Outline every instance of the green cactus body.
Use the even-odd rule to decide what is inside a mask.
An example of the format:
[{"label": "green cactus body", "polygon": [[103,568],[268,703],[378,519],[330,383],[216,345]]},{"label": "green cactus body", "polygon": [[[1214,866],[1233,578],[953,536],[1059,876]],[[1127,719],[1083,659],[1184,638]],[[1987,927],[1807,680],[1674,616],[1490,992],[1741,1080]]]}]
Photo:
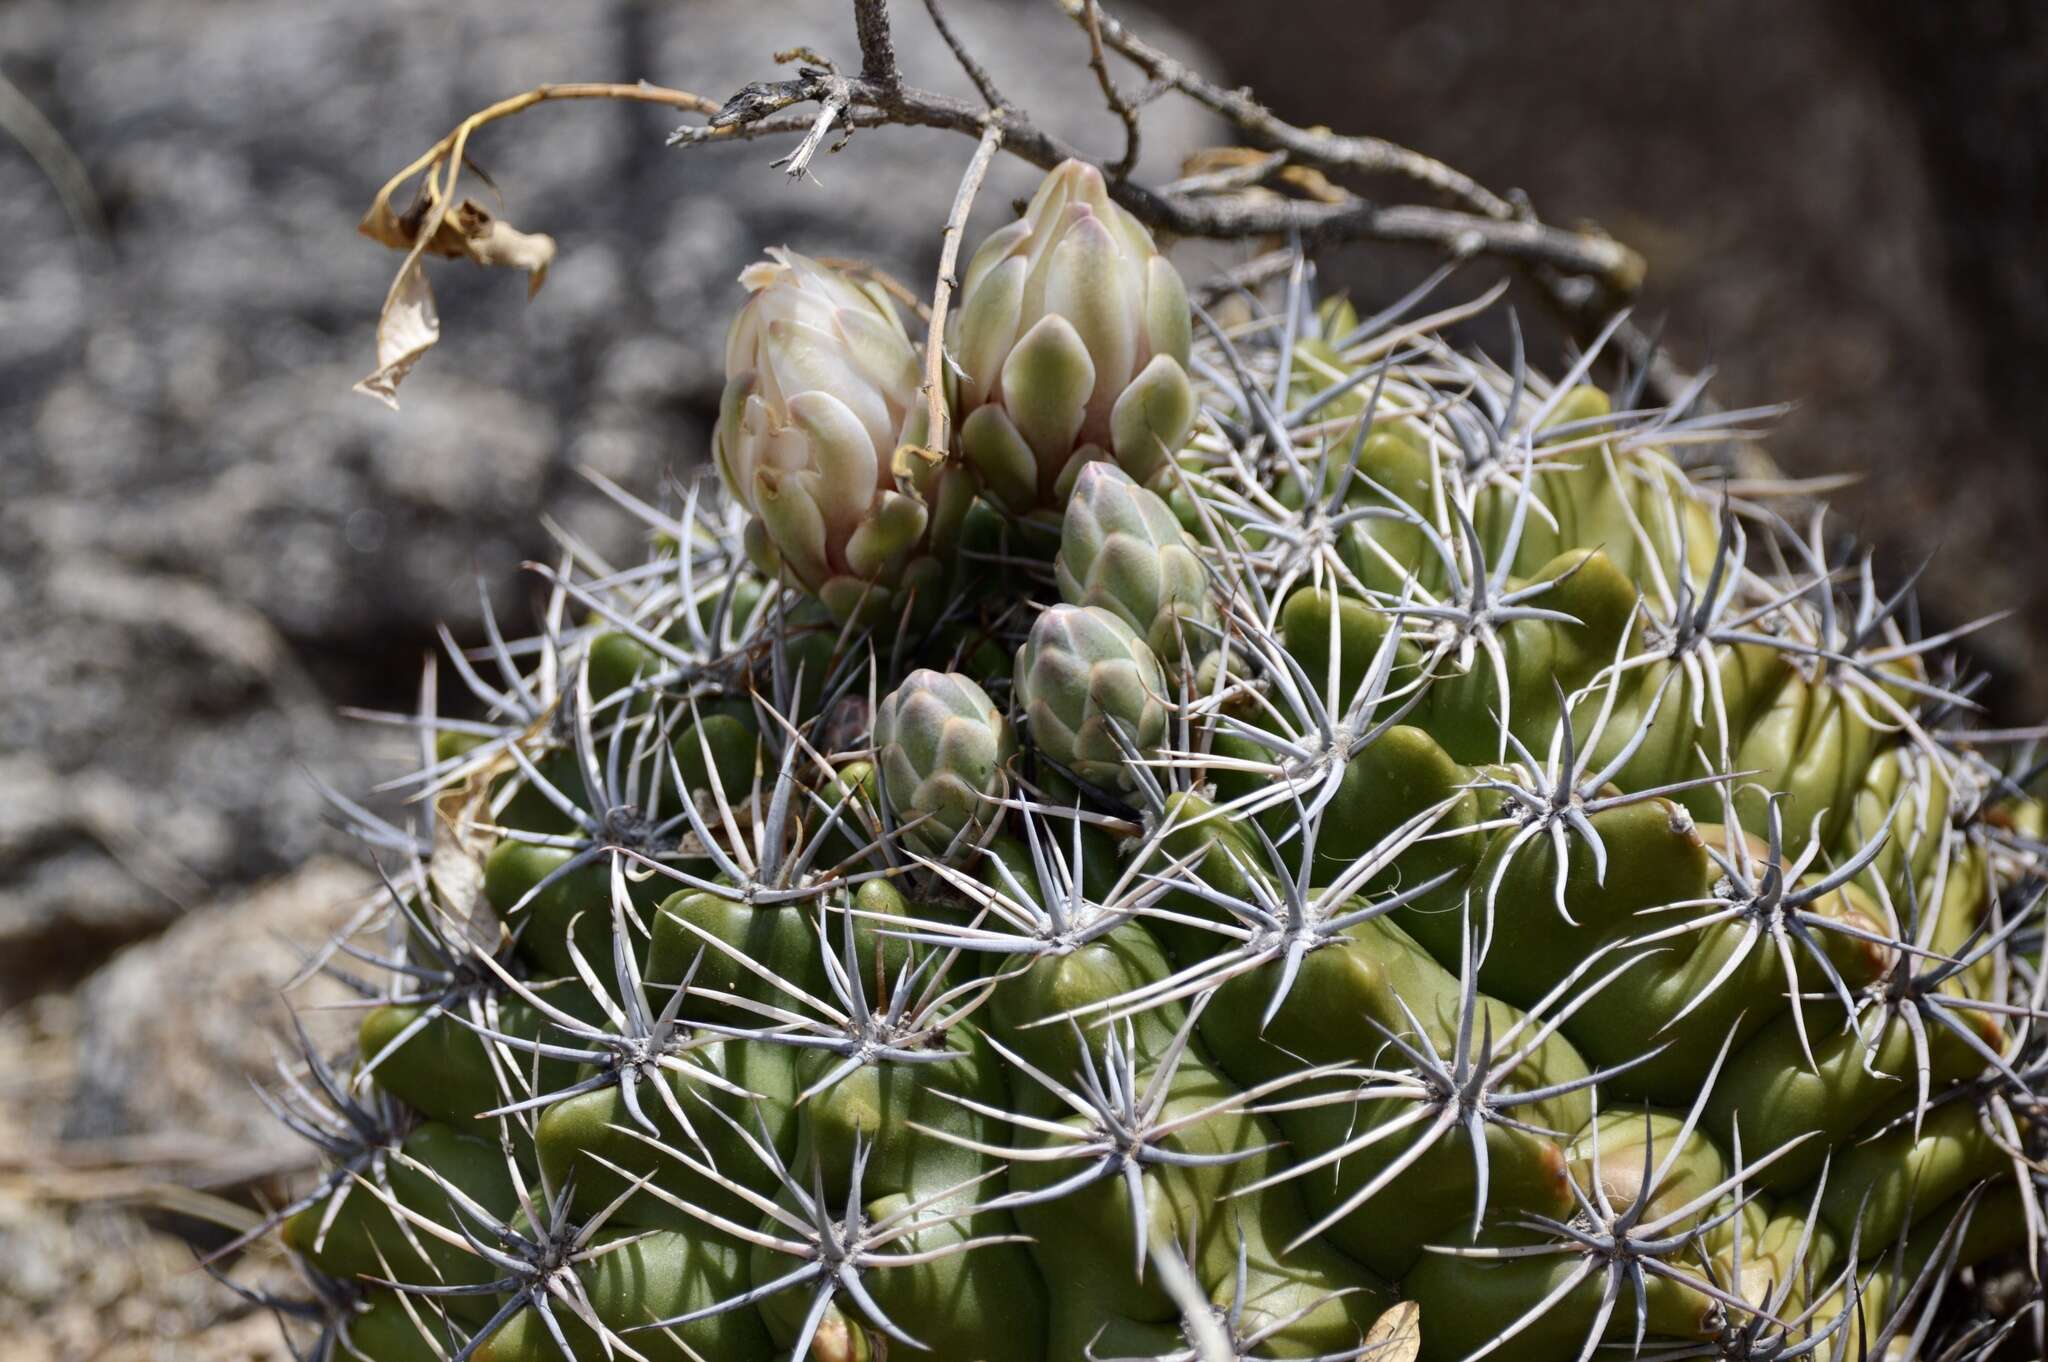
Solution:
[{"label": "green cactus body", "polygon": [[609,1359],[1215,1359],[1188,1340],[1221,1332],[1237,1360],[1375,1357],[1374,1321],[1411,1300],[1428,1362],[1646,1357],[1977,1357],[2012,1330],[1960,1286],[2030,1273],[2035,1254],[2043,810],[2015,775],[1906,611],[1694,460],[1713,419],[1471,358],[1425,327],[1361,334],[1347,306],[1283,298],[1287,327],[1241,311],[1196,336],[1178,276],[1090,170],[1067,166],[965,268],[951,384],[956,445],[898,484],[886,444],[913,423],[914,347],[873,291],[799,256],[751,272],[716,458],[751,522],[695,499],[689,524],[650,509],[652,566],[577,583],[593,624],[505,652],[526,669],[509,692],[477,677],[490,720],[445,721],[426,774],[441,822],[434,845],[364,822],[378,847],[417,851],[349,951],[389,970],[347,1066],[311,1054],[285,1100],[333,1170],[282,1222],[366,1358]]}]

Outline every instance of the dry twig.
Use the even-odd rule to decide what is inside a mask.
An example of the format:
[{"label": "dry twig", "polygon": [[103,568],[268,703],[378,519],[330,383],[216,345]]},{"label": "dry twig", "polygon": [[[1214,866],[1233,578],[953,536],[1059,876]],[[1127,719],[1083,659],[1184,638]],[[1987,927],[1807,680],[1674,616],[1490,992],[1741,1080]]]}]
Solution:
[{"label": "dry twig", "polygon": [[[1110,186],[1111,196],[1148,226],[1178,236],[1236,240],[1298,233],[1306,240],[1374,240],[1423,244],[1461,255],[1485,253],[1528,265],[1545,265],[1594,280],[1622,297],[1632,292],[1644,273],[1641,257],[1602,233],[1561,229],[1534,220],[1504,221],[1457,210],[1415,205],[1380,206],[1353,196],[1337,204],[1261,198],[1217,198],[1153,189],[1128,179]],[[708,126],[686,125],[671,135],[670,146],[687,146],[719,138],[755,139],[809,131],[812,119],[768,116],[797,103],[829,96],[827,82],[752,84],[733,97]],[[881,89],[858,79],[847,84],[851,103],[844,117],[851,127],[913,126],[939,128],[979,137],[987,110],[955,98],[905,85]],[[1005,148],[1026,162],[1047,170],[1067,159],[1094,159],[1011,109],[1005,113]]]},{"label": "dry twig", "polygon": [[946,356],[945,333],[952,293],[957,284],[955,269],[967,218],[995,154],[1004,139],[1000,116],[990,115],[975,152],[961,180],[942,237],[941,256],[932,298],[925,355],[926,369],[925,391],[929,416],[928,445],[942,451],[950,446],[949,418],[944,393]]},{"label": "dry twig", "polygon": [[[1595,228],[1561,228],[1541,221],[1526,205],[1494,193],[1440,161],[1386,140],[1297,127],[1280,119],[1245,91],[1225,89],[1136,36],[1094,0],[1056,0],[1089,36],[1089,67],[1127,133],[1121,157],[1106,166],[1111,195],[1146,225],[1168,235],[1228,240],[1379,241],[1426,245],[1457,260],[1487,254],[1522,267],[1581,342],[1598,333],[1640,285],[1645,267],[1640,254]],[[940,0],[923,0],[927,14],[981,98],[975,103],[907,84],[899,63],[885,0],[852,0],[861,71],[848,77],[812,54],[794,79],[748,83],[721,104],[684,91],[641,85],[555,85],[530,91],[473,115],[383,188],[363,226],[365,232],[409,253],[388,296],[380,332],[380,371],[365,385],[385,398],[439,332],[418,260],[425,251],[527,266],[537,281],[553,248],[489,257],[448,221],[468,204],[453,195],[467,140],[480,127],[547,100],[605,98],[657,103],[707,116],[672,133],[670,146],[795,135],[798,145],[774,163],[794,178],[803,178],[832,131],[893,126],[941,128],[975,137],[983,143],[969,169],[985,175],[991,139],[1024,162],[1046,169],[1068,159],[1096,160],[1044,129],[1007,99],[947,22]],[[1175,91],[1228,118],[1248,138],[1271,148],[1238,168],[1153,188],[1130,178],[1140,146],[1138,109],[1154,95]],[[1613,339],[1633,364],[1650,368],[1650,393],[1668,400],[1691,384],[1640,332],[1624,324]],[[1414,183],[1449,202],[1381,204],[1321,177],[1321,173],[1388,176]],[[1106,54],[1114,51],[1150,80],[1136,100],[1124,95],[1110,74]],[[424,174],[422,209],[400,216],[390,213],[390,196],[402,184]],[[1313,182],[1308,197],[1287,197],[1263,187],[1274,176],[1294,188]]]},{"label": "dry twig", "polygon": [[885,88],[901,83],[890,24],[887,14],[887,0],[854,0],[857,37],[863,60],[861,80]]},{"label": "dry twig", "polygon": [[937,0],[924,0],[927,13],[934,27],[990,109],[1005,109],[1010,107],[985,68],[966,48],[956,35]]},{"label": "dry twig", "polygon": [[109,236],[103,207],[81,160],[53,123],[17,85],[0,72],[0,131],[18,143],[42,172],[59,197],[60,204],[80,237],[102,246]]},{"label": "dry twig", "polygon": [[1109,108],[1121,121],[1125,130],[1125,149],[1121,158],[1106,170],[1111,182],[1120,182],[1128,177],[1138,159],[1140,143],[1140,128],[1137,110],[1123,95],[1116,85],[1108,67],[1105,55],[1097,0],[1082,0],[1082,17],[1090,47],[1089,63]]},{"label": "dry twig", "polygon": [[1130,33],[1120,22],[1100,11],[1099,0],[1056,0],[1066,12],[1152,78],[1224,116],[1243,131],[1287,153],[1296,160],[1334,170],[1397,176],[1424,185],[1476,214],[1503,220],[1517,216],[1512,204],[1440,161],[1381,138],[1338,135],[1323,129],[1301,129],[1278,118],[1244,90],[1226,90]]}]

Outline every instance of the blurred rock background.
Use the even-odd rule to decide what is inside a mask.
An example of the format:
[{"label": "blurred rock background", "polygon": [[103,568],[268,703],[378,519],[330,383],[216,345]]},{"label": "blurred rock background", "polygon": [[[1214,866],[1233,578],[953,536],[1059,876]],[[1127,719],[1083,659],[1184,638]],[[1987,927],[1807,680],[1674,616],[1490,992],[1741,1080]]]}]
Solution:
[{"label": "blurred rock background", "polygon": [[[0,10],[0,124],[33,134],[37,109],[79,161],[95,197],[78,221],[17,139],[0,135],[0,1348],[9,1360],[284,1357],[269,1324],[189,1267],[200,1221],[289,1172],[293,1159],[241,1077],[266,1063],[283,1013],[275,990],[359,890],[304,770],[361,792],[403,756],[394,742],[336,719],[339,705],[405,706],[437,621],[474,640],[481,584],[507,620],[524,623],[532,596],[518,564],[548,551],[541,512],[606,549],[624,549],[632,530],[576,473],[589,466],[642,491],[702,456],[736,272],[767,243],[870,258],[914,281],[928,278],[964,141],[943,133],[871,131],[819,166],[823,185],[786,184],[764,146],[669,152],[660,110],[592,105],[542,108],[487,132],[473,149],[516,225],[556,235],[563,253],[533,304],[518,279],[445,264],[433,272],[445,331],[392,413],[348,390],[371,367],[373,318],[398,260],[352,230],[381,182],[474,108],[546,80],[646,78],[716,96],[773,72],[768,53],[802,42],[854,59],[843,0],[9,0]],[[1925,592],[1931,619],[1950,624],[2006,604],[2022,611],[1980,650],[2010,719],[2048,710],[2048,585],[2041,574],[2048,258],[2038,243],[2048,147],[2048,19],[2024,0],[1626,3],[1181,0],[1122,17],[1231,84],[1251,84],[1287,117],[1397,138],[1531,199],[1552,220],[1594,219],[1650,257],[1643,311],[1686,366],[1715,365],[1726,404],[1799,400],[1769,448],[1793,474],[1866,470],[1842,508],[1898,564],[1941,546]],[[956,24],[1012,97],[1083,146],[1115,147],[1071,26],[1044,0],[948,0]],[[1370,297],[1412,281],[1429,261],[1362,247],[1331,256],[1327,276]],[[1147,174],[1221,134],[1182,105],[1148,111]],[[897,0],[898,42],[912,80],[959,87],[917,4]],[[1011,166],[981,201],[991,221],[1033,177]],[[280,1265],[257,1260],[236,1273],[277,1283]],[[1232,256],[1194,245],[1191,271]]]}]

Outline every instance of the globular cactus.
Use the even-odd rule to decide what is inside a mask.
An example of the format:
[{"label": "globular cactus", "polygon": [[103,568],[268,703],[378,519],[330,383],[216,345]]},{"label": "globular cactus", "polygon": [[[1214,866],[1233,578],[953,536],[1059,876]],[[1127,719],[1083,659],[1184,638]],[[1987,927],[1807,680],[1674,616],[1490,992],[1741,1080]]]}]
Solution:
[{"label": "globular cactus", "polygon": [[882,445],[909,421],[916,364],[888,302],[795,255],[750,273],[716,462],[734,502],[694,488],[676,516],[620,496],[655,532],[642,569],[568,553],[537,640],[456,656],[473,714],[447,718],[424,689],[417,828],[344,806],[390,874],[388,896],[326,960],[374,1003],[346,1064],[310,1049],[282,1101],[332,1170],[276,1221],[324,1293],[332,1338],[373,1359],[935,1359],[969,1362],[1399,1356],[1414,1311],[1427,1359],[1986,1357],[2038,1326],[2042,813],[2014,731],[1972,730],[1972,682],[1906,603],[1763,486],[1730,484],[1707,455],[1752,423],[1588,386],[1594,353],[1562,385],[1458,350],[1432,326],[1314,301],[1299,267],[1270,316],[1241,301],[1193,341],[1180,280],[1085,167],[1063,167],[966,272],[953,458],[982,489],[947,563],[910,575],[938,552]]}]

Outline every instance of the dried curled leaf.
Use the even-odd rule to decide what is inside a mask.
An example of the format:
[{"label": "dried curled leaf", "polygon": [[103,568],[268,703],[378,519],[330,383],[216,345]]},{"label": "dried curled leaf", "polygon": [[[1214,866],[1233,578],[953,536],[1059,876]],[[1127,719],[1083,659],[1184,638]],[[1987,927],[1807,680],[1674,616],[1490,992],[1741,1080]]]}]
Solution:
[{"label": "dried curled leaf", "polygon": [[[490,216],[471,201],[466,201],[456,215],[465,220],[464,237],[468,247],[467,257],[483,265],[525,269],[529,274],[528,297],[533,297],[543,284],[556,249],[554,238],[544,234],[520,232],[504,220]],[[469,222],[472,212],[483,215],[481,221]]]},{"label": "dried curled leaf", "polygon": [[404,215],[392,212],[388,192],[381,194],[359,225],[359,232],[384,245],[409,252],[384,303],[377,329],[377,369],[355,388],[396,408],[396,390],[420,358],[440,339],[440,323],[422,261],[425,255],[468,260],[486,266],[524,269],[529,274],[529,299],[542,287],[557,247],[552,236],[520,231],[470,198],[448,211],[436,213],[426,199]]},{"label": "dried curled leaf", "polygon": [[488,830],[492,817],[489,802],[491,772],[484,772],[442,792],[434,801],[434,844],[426,867],[436,900],[468,932],[471,940],[484,950],[495,950],[500,943],[501,925],[484,891],[484,864],[494,840]]},{"label": "dried curled leaf", "polygon": [[[473,199],[466,199],[437,218],[426,201],[403,214],[393,214],[387,198],[380,197],[359,225],[359,232],[389,247],[451,259],[466,259],[482,265],[521,268],[529,272],[529,296],[539,291],[557,249],[553,238],[544,234],[521,232]],[[424,242],[420,238],[431,223]]]},{"label": "dried curled leaf", "polygon": [[1419,1306],[1414,1301],[1401,1301],[1377,1319],[1364,1339],[1367,1351],[1363,1354],[1374,1362],[1415,1362],[1420,1350]]},{"label": "dried curled leaf", "polygon": [[1256,187],[1284,191],[1283,196],[1334,204],[1347,202],[1352,195],[1314,167],[1289,163],[1285,154],[1239,146],[1218,146],[1198,150],[1183,159],[1182,176],[1243,176],[1243,192],[1257,192]]},{"label": "dried curled leaf", "polygon": [[433,296],[420,260],[416,256],[407,259],[385,302],[377,325],[377,369],[357,384],[355,390],[385,402],[396,409],[396,389],[424,353],[440,339],[440,324]]}]

